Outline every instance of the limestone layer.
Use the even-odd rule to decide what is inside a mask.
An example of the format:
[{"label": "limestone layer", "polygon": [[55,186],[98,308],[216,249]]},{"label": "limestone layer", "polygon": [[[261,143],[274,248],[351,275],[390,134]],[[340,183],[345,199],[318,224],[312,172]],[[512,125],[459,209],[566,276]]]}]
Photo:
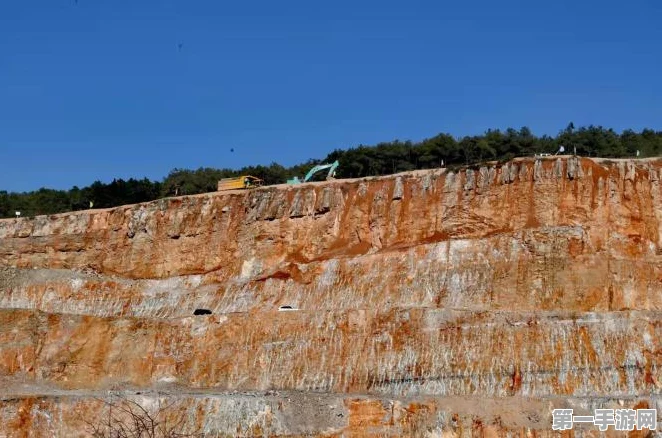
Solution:
[{"label": "limestone layer", "polygon": [[[578,415],[599,407],[662,407],[662,239],[662,160],[595,160],[564,156],[547,159],[523,159],[457,171],[438,169],[376,178],[283,186],[165,199],[140,205],[0,221],[0,385],[0,420],[7,436],[84,436],[89,427],[85,419],[102,416],[108,400],[134,400],[151,410],[168,405],[166,416],[182,415],[186,424],[213,436],[491,436],[521,434],[551,436],[551,411],[558,407],[573,407]],[[194,316],[195,309],[207,309],[211,314]]]}]

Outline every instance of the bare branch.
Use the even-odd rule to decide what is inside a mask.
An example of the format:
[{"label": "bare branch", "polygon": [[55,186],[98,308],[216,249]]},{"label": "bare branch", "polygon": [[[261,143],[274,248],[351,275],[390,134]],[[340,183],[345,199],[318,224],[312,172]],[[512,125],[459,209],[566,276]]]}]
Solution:
[{"label": "bare branch", "polygon": [[[156,410],[151,412],[136,401],[120,395],[107,399],[98,399],[105,407],[108,415],[99,415],[100,422],[84,421],[90,434],[94,438],[170,438],[202,436],[199,431],[192,432],[190,427],[186,428],[187,420],[186,412],[176,408],[176,402],[172,400],[163,402],[159,397]],[[197,430],[201,428],[196,425]]]}]

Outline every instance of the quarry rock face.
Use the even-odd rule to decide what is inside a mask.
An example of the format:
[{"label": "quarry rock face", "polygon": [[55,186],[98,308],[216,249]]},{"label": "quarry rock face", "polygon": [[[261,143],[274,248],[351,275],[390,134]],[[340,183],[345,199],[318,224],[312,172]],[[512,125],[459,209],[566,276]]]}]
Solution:
[{"label": "quarry rock face", "polygon": [[[160,413],[208,436],[552,436],[552,409],[569,408],[577,415],[592,415],[595,408],[654,408],[662,421],[662,186],[662,161],[589,159],[565,156],[514,161],[460,170],[439,169],[375,178],[272,187],[165,199],[140,205],[0,221],[0,436],[90,436],[90,425],[104,416],[110,400],[126,400]],[[596,426],[576,426],[563,436],[599,436]],[[646,436],[646,431],[633,431],[630,436]]]}]

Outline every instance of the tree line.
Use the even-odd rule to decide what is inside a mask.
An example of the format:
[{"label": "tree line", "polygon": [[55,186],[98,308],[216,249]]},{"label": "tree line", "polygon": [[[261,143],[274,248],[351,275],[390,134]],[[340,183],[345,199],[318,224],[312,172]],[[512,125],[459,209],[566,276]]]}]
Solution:
[{"label": "tree line", "polygon": [[419,142],[393,140],[370,146],[362,145],[344,150],[336,149],[321,160],[312,159],[288,168],[274,162],[268,166],[249,166],[239,169],[200,168],[196,170],[174,169],[161,182],[147,179],[116,179],[109,183],[96,181],[88,187],[57,190],[43,188],[30,192],[19,193],[0,191],[0,217],[13,217],[17,210],[24,216],[31,216],[94,208],[104,208],[149,201],[165,197],[195,194],[216,191],[218,179],[249,174],[263,179],[267,185],[280,184],[295,176],[302,177],[314,165],[338,160],[340,164],[336,172],[336,178],[353,178],[383,175],[412,170],[450,166],[469,165],[492,160],[504,161],[519,156],[557,152],[562,145],[567,153],[575,152],[580,156],[618,158],[635,157],[638,150],[640,158],[662,155],[662,131],[645,129],[640,132],[626,130],[621,133],[600,126],[576,127],[571,123],[556,136],[535,136],[529,128],[498,130],[489,130],[483,134],[458,138],[443,133]]}]

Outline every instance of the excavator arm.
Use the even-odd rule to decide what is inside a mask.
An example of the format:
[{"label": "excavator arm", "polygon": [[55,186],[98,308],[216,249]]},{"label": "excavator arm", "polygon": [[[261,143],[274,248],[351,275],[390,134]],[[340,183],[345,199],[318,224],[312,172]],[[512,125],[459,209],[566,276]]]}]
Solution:
[{"label": "excavator arm", "polygon": [[330,169],[327,178],[333,177],[335,170],[339,165],[338,161],[333,162],[335,163],[314,166],[306,175],[303,182],[307,182],[318,172],[326,169]]},{"label": "excavator arm", "polygon": [[339,162],[336,160],[332,165],[327,175],[327,180],[335,178],[335,171],[338,166],[339,166]]},{"label": "excavator arm", "polygon": [[312,179],[315,174],[325,169],[329,169],[327,176],[327,180],[334,178],[336,169],[339,165],[339,163],[337,160],[331,164],[315,165],[306,175],[302,181],[296,176],[291,179],[287,179],[287,184],[299,184],[303,182],[307,182]]}]

